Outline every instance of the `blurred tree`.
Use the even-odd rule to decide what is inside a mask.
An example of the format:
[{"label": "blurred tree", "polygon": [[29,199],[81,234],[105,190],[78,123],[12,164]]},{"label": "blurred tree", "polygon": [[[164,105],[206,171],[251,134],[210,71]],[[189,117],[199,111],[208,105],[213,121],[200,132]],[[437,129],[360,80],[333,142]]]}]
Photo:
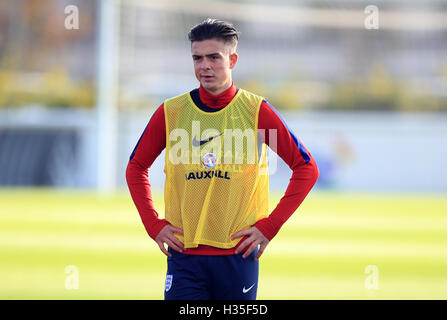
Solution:
[{"label": "blurred tree", "polygon": [[0,107],[13,107],[26,106],[32,104],[38,104],[43,106],[56,107],[78,107],[91,108],[94,106],[95,92],[93,83],[85,81],[81,82],[75,82],[71,81],[66,70],[61,67],[54,69],[47,73],[43,73],[36,77],[31,81],[25,76],[28,81],[24,81],[19,74],[11,71],[5,70],[0,71]]},{"label": "blurred tree", "polygon": [[[95,59],[95,47],[94,43],[96,35],[95,31],[96,1],[74,0],[70,1],[66,0],[59,1],[53,0],[18,0],[6,5],[6,1],[0,1],[0,107],[12,107],[33,104],[55,107],[92,107],[94,102]],[[69,4],[78,5],[80,12],[80,28],[76,30],[66,30],[64,22],[65,18],[64,7]]]},{"label": "blurred tree", "polygon": [[351,79],[337,84],[333,87],[332,100],[325,108],[340,110],[388,110],[390,111],[398,109],[400,96],[402,95],[402,91],[399,85],[391,80],[383,67],[375,65],[371,67],[369,75],[366,80],[360,79]]}]

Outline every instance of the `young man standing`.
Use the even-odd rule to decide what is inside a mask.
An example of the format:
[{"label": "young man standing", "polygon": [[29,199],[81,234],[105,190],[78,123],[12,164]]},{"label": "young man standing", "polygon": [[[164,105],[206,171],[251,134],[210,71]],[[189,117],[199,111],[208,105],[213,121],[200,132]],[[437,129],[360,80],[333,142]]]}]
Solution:
[{"label": "young man standing", "polygon": [[[238,58],[236,51],[239,33],[230,23],[213,19],[208,19],[189,30],[189,37],[195,73],[200,85],[198,89],[167,100],[156,110],[132,153],[126,172],[129,189],[147,232],[156,242],[164,254],[168,256],[168,266],[165,290],[165,299],[220,299],[231,300],[256,299],[258,281],[259,259],[269,242],[302,202],[318,179],[319,171],[310,153],[288,128],[278,113],[264,98],[236,87],[232,80],[232,69],[236,66]],[[270,146],[293,170],[286,192],[274,210],[268,214],[268,174],[266,170],[266,145]],[[147,169],[166,147],[165,170],[165,219],[159,219],[153,205]]]}]

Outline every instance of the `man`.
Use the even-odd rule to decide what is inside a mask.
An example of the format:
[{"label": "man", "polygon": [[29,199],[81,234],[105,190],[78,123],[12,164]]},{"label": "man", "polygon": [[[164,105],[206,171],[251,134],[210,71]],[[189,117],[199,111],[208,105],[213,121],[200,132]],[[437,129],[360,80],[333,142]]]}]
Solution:
[{"label": "man", "polygon": [[[189,30],[195,75],[200,84],[199,88],[165,101],[154,113],[131,155],[126,174],[129,189],[147,232],[156,241],[161,251],[169,258],[165,290],[165,299],[256,299],[258,283],[259,258],[280,228],[302,202],[318,179],[319,173],[315,162],[310,153],[288,128],[276,110],[264,98],[235,87],[232,80],[232,69],[236,66],[238,58],[236,51],[239,33],[230,23],[213,19],[208,19]],[[266,171],[266,145],[270,146],[289,166],[293,171],[287,190],[274,210],[268,214],[268,175]],[[165,168],[165,219],[160,219],[153,205],[147,169],[166,147]]]}]

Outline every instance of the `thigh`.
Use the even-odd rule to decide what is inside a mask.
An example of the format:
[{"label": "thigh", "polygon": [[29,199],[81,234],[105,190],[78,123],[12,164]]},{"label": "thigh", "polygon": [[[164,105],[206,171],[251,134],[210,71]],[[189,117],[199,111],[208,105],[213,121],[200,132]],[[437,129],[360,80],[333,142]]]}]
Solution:
[{"label": "thigh", "polygon": [[208,284],[203,270],[203,261],[201,261],[202,256],[187,255],[175,252],[176,251],[170,251],[173,257],[168,257],[167,262],[168,267],[167,271],[164,296],[166,300],[209,300]]},{"label": "thigh", "polygon": [[253,260],[258,250],[255,250],[251,255],[246,258],[242,258],[242,254],[223,256],[218,256],[210,257],[213,259],[212,276],[212,286],[210,287],[211,299],[222,300],[256,300],[258,284],[259,266],[259,261]]}]

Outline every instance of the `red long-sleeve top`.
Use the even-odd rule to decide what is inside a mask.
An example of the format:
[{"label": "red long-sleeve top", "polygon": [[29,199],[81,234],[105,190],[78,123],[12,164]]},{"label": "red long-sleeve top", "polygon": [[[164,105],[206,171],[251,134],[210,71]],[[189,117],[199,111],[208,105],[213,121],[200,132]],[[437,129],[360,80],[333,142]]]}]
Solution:
[{"label": "red long-sleeve top", "polygon": [[[270,146],[290,168],[293,172],[284,195],[269,216],[256,222],[255,226],[270,240],[276,235],[281,227],[296,210],[305,198],[314,185],[318,178],[319,172],[314,159],[311,154],[298,138],[293,134],[279,114],[265,99],[260,106],[258,124],[258,129],[265,129],[265,143]],[[166,132],[164,110],[163,103],[154,113],[139,140],[130,158],[126,171],[127,183],[133,200],[136,206],[146,230],[151,238],[155,239],[162,228],[169,223],[164,219],[160,219],[152,201],[151,188],[148,175],[148,169],[166,146]],[[203,87],[199,87],[199,96],[202,103],[209,108],[218,109],[225,107],[233,98],[237,92],[237,88],[233,84],[230,88],[218,95],[214,96],[206,91]],[[235,248],[223,249],[200,244],[197,248],[185,249],[184,254],[217,255],[234,254],[234,250],[242,241]],[[269,145],[269,129],[277,129],[276,148],[273,143]]]}]

